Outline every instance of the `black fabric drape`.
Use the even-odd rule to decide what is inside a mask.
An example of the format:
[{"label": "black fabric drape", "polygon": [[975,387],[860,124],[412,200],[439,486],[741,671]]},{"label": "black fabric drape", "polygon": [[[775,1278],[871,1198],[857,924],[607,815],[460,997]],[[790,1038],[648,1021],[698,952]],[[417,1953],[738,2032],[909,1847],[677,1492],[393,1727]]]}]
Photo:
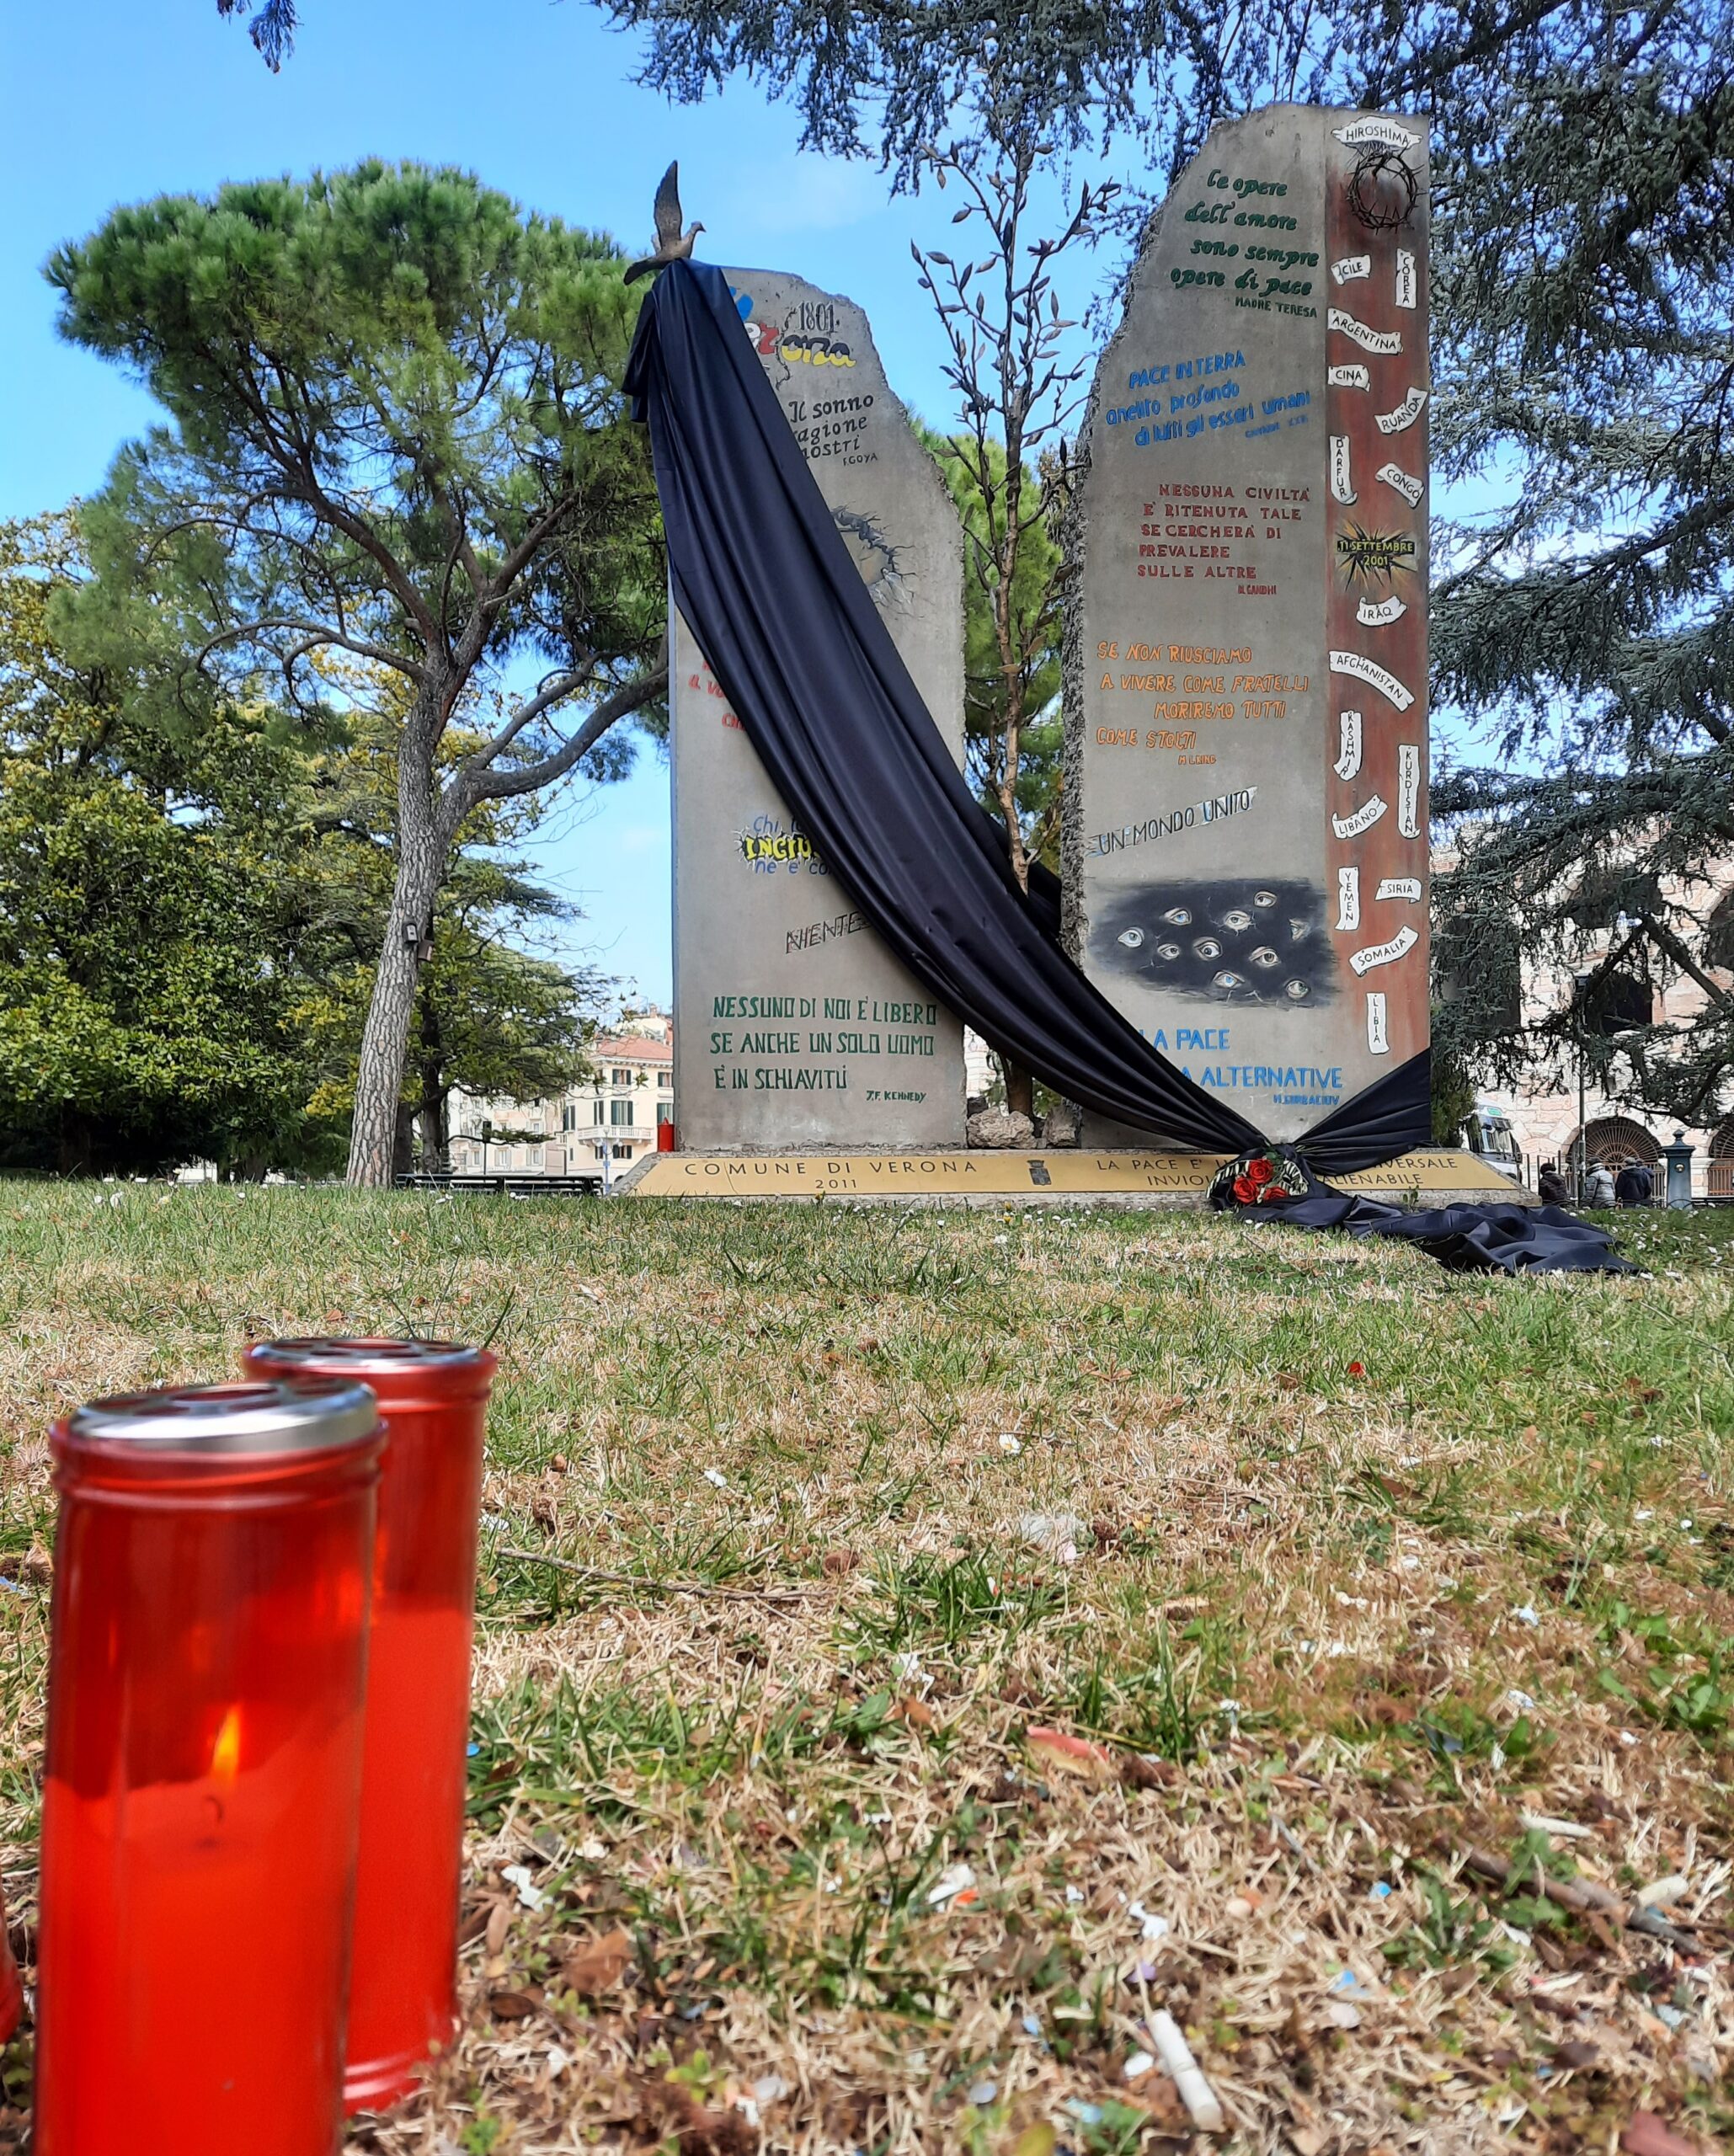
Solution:
[{"label": "black fabric drape", "polygon": [[1322,1193],[1269,1209],[1238,1208],[1238,1216],[1255,1225],[1284,1225],[1316,1230],[1340,1229],[1358,1236],[1379,1236],[1411,1241],[1451,1270],[1506,1273],[1578,1271],[1636,1274],[1643,1269],[1617,1253],[1608,1231],[1558,1207],[1489,1203],[1410,1210],[1379,1200]]},{"label": "black fabric drape", "polygon": [[1322,1118],[1295,1142],[1295,1149],[1315,1172],[1323,1175],[1340,1174],[1390,1161],[1432,1142],[1431,1055],[1425,1052],[1404,1062]]},{"label": "black fabric drape", "polygon": [[[1144,1040],[1066,956],[1055,937],[1051,890],[1027,899],[1011,872],[1003,832],[983,810],[955,766],[846,550],[716,267],[679,261],[663,270],[642,309],[625,382],[637,418],[648,422],[675,599],[776,788],[888,947],[941,1001],[1003,1053],[1085,1107],[1186,1149],[1236,1154],[1262,1136],[1223,1096],[1197,1085]],[[1425,1054],[1337,1110],[1297,1149],[1317,1166],[1338,1173],[1387,1161],[1430,1139]]]}]

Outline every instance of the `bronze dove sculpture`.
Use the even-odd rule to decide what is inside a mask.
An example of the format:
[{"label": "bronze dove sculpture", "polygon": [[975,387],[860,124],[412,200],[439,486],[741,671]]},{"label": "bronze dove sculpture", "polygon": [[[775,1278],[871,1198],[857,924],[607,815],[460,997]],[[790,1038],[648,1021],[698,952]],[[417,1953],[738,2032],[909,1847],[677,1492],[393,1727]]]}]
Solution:
[{"label": "bronze dove sculpture", "polygon": [[670,164],[658,189],[654,201],[655,252],[648,257],[634,262],[626,270],[623,282],[627,284],[673,261],[689,258],[692,253],[696,235],[706,229],[702,223],[694,222],[683,233],[677,161]]}]

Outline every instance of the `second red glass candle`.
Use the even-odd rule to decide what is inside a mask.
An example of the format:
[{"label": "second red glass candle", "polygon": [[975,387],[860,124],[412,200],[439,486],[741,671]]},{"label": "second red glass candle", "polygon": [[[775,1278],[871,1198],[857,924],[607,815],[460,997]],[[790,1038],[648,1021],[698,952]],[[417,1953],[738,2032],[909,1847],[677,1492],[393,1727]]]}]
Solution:
[{"label": "second red glass candle", "polygon": [[409,2092],[431,2054],[451,2040],[457,2020],[456,1976],[476,1561],[485,1415],[496,1359],[489,1352],[448,1342],[380,1339],[296,1339],[256,1344],[244,1357],[250,1374],[289,1380],[339,1377],[363,1382],[376,1393],[388,1435],[379,1496],[344,2100],[348,2110],[381,2108]]}]

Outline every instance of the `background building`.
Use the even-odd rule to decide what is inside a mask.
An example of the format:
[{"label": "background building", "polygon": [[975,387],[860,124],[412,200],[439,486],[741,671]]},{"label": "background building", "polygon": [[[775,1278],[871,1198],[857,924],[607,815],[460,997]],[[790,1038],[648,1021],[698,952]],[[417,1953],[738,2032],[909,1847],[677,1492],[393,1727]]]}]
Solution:
[{"label": "background building", "polygon": [[665,1012],[653,1010],[624,1016],[615,1028],[590,1044],[590,1054],[596,1075],[555,1098],[526,1103],[486,1101],[460,1095],[453,1099],[451,1154],[452,1173],[556,1177],[620,1173],[658,1144],[658,1128],[675,1123],[672,1021]]},{"label": "background building", "polygon": [[[1694,1123],[1657,1113],[1634,1101],[1617,1052],[1610,1071],[1596,1074],[1593,1052],[1630,1029],[1652,1025],[1690,1026],[1703,1016],[1714,992],[1734,993],[1734,864],[1728,879],[1687,889],[1662,881],[1655,894],[1658,913],[1683,905],[1707,924],[1700,979],[1651,947],[1641,964],[1623,956],[1642,944],[1641,923],[1617,912],[1605,921],[1586,917],[1571,947],[1550,963],[1526,960],[1511,969],[1512,1025],[1528,1031],[1581,1008],[1582,1033],[1570,1038],[1535,1036],[1529,1064],[1514,1084],[1477,1073],[1477,1107],[1481,1120],[1507,1123],[1522,1158],[1522,1179],[1533,1189],[1540,1165],[1552,1160],[1571,1177],[1582,1135],[1585,1160],[1614,1165],[1632,1155],[1655,1168],[1658,1200],[1663,1183],[1662,1150],[1680,1134],[1692,1145],[1694,1196],[1734,1202],[1734,1115],[1713,1104],[1706,1119]],[[1454,985],[1447,979],[1439,990],[1449,999]]]}]

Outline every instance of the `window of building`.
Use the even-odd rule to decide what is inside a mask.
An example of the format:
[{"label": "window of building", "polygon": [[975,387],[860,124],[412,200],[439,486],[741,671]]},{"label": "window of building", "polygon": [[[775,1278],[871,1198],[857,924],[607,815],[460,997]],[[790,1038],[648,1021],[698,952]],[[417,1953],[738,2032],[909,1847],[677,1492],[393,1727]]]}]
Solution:
[{"label": "window of building", "polygon": [[610,1120],[612,1124],[630,1126],[633,1120],[633,1105],[630,1100],[616,1099],[610,1103]]},{"label": "window of building", "polygon": [[539,1170],[543,1167],[544,1155],[544,1149],[541,1146],[532,1146],[528,1149],[528,1164],[531,1168]]},{"label": "window of building", "polygon": [[672,1071],[664,1070],[659,1072],[657,1081],[659,1089],[672,1090]]},{"label": "window of building", "polygon": [[617,1086],[629,1086],[632,1081],[632,1073],[629,1067],[615,1066],[611,1070],[611,1075],[612,1083]]},{"label": "window of building", "polygon": [[613,1157],[616,1160],[630,1161],[633,1155],[633,1148],[629,1145],[621,1145],[617,1144],[613,1146]]},{"label": "window of building", "polygon": [[1662,901],[1655,876],[1631,863],[1592,862],[1587,863],[1566,909],[1580,930],[1615,931],[1621,914],[1634,921],[1640,914],[1659,911]]},{"label": "window of building", "polygon": [[1486,910],[1474,914],[1449,916],[1440,922],[1433,943],[1433,966],[1441,1001],[1467,1007],[1466,1024],[1483,1032],[1513,1033],[1523,1024],[1521,954],[1517,923],[1503,914]]},{"label": "window of building", "polygon": [[658,1102],[656,1109],[656,1120],[659,1127],[664,1127],[672,1123],[672,1103]]},{"label": "window of building", "polygon": [[1661,1148],[1652,1134],[1630,1118],[1615,1115],[1590,1119],[1582,1134],[1587,1158],[1614,1166],[1630,1155],[1653,1167],[1661,1161]]},{"label": "window of building", "polygon": [[568,1102],[563,1106],[561,1126],[563,1132],[569,1131],[574,1129],[576,1120],[576,1110],[574,1104]]},{"label": "window of building", "polygon": [[605,1104],[600,1097],[592,1102],[592,1124],[601,1124],[605,1120]]},{"label": "window of building", "polygon": [[1703,953],[1705,963],[1719,970],[1734,972],[1734,889],[1724,894],[1713,910],[1706,926]]},{"label": "window of building", "polygon": [[1653,1016],[1653,995],[1647,981],[1637,974],[1621,966],[1599,974],[1579,998],[1578,1022],[1584,1032],[1610,1038],[1650,1025]]},{"label": "window of building", "polygon": [[607,1149],[604,1145],[600,1143],[594,1145],[593,1151],[595,1158],[599,1161],[605,1159],[607,1154]]}]

